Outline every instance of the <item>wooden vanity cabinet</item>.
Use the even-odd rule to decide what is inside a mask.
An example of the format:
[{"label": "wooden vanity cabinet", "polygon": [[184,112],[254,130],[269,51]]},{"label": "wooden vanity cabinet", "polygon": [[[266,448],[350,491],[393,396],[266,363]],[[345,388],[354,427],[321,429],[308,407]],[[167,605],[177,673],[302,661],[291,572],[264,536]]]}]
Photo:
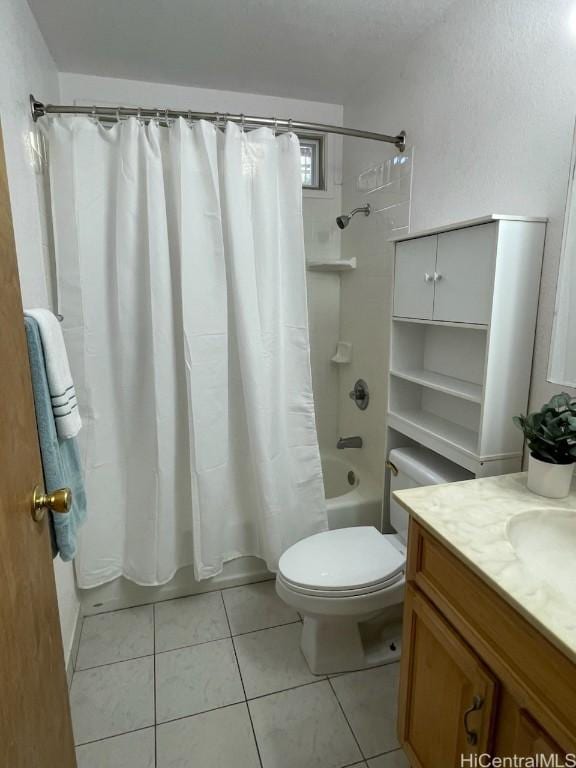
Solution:
[{"label": "wooden vanity cabinet", "polygon": [[460,768],[462,755],[525,756],[576,753],[576,665],[436,538],[412,519],[410,526],[399,708],[399,739],[413,768]]}]

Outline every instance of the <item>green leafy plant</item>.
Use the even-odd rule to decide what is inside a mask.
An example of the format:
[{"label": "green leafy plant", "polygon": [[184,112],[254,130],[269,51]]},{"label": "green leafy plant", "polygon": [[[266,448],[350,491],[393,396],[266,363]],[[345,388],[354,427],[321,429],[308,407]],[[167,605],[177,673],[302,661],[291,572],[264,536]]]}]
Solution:
[{"label": "green leafy plant", "polygon": [[576,462],[576,399],[565,393],[561,393],[552,397],[549,402],[542,406],[540,411],[513,417],[514,422],[524,433],[531,453],[533,457],[542,461],[554,464],[568,464]]}]

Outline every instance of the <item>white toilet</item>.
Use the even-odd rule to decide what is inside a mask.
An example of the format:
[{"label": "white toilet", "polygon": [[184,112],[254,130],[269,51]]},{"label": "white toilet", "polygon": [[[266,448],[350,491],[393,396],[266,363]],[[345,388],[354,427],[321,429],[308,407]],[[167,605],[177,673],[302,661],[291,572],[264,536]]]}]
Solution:
[{"label": "white toilet", "polygon": [[[376,528],[360,526],[329,530],[304,539],[289,548],[280,558],[275,587],[279,596],[303,616],[301,648],[313,674],[325,674],[369,667],[398,658],[400,653],[400,625],[399,620],[404,589],[408,514],[390,497],[390,523],[396,533],[381,534]],[[421,446],[390,450],[389,461],[398,472],[391,474],[391,491],[468,479],[471,475],[447,460]]]}]

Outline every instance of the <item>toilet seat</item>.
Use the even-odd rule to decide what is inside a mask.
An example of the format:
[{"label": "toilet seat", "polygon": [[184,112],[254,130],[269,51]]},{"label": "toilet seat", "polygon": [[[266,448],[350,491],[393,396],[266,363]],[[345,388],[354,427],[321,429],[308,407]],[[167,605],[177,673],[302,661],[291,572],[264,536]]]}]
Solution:
[{"label": "toilet seat", "polygon": [[286,588],[298,594],[321,598],[338,598],[353,597],[385,590],[403,580],[405,564],[405,551],[396,543],[392,544],[392,537],[381,534],[373,527],[353,527],[322,532],[307,538],[290,547],[280,558],[278,576]]}]

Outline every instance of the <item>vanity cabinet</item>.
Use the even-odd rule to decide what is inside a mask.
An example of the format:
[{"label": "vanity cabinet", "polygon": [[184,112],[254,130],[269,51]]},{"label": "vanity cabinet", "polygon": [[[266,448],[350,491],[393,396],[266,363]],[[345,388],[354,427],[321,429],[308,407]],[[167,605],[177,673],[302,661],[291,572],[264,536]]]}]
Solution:
[{"label": "vanity cabinet", "polygon": [[566,754],[576,752],[576,665],[433,535],[412,518],[410,525],[399,709],[399,740],[413,768],[456,768],[461,765],[461,756],[487,754],[500,757]]}]

